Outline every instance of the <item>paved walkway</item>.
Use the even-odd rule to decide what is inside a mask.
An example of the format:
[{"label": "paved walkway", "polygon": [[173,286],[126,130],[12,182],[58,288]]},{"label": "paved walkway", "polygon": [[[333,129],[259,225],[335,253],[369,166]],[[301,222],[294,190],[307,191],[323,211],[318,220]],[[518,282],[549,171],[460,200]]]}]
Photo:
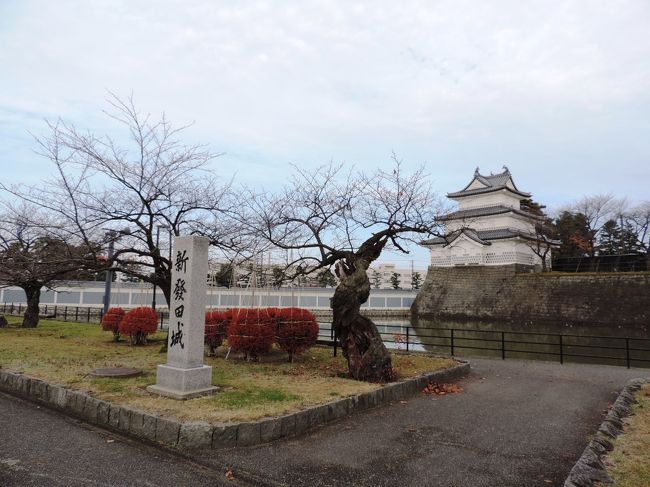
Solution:
[{"label": "paved walkway", "polygon": [[0,393],[0,487],[37,487],[171,486],[213,486],[226,485],[234,487],[240,483],[227,482],[223,471],[208,469],[169,453],[88,425],[58,413],[22,400]]},{"label": "paved walkway", "polygon": [[582,365],[561,365],[554,363],[471,359],[473,373],[461,382],[466,392],[440,397],[420,396],[407,401],[376,409],[321,428],[308,436],[259,447],[209,453],[207,457],[213,465],[230,464],[234,469],[259,475],[259,480],[295,485],[416,486],[501,487],[560,486],[587,443],[587,437],[595,431],[602,420],[602,414],[628,379],[650,375],[648,370]]},{"label": "paved walkway", "polygon": [[[464,393],[441,397],[419,396],[402,403],[398,402],[325,426],[306,436],[257,447],[194,453],[194,462],[83,424],[52,411],[0,394],[0,486],[99,486],[112,485],[199,486],[251,484],[392,486],[397,485],[479,487],[560,486],[602,418],[602,413],[615,398],[615,394],[629,378],[650,376],[650,370],[549,363],[472,359],[473,374],[462,382]],[[230,466],[237,480],[227,483],[224,473]]]}]

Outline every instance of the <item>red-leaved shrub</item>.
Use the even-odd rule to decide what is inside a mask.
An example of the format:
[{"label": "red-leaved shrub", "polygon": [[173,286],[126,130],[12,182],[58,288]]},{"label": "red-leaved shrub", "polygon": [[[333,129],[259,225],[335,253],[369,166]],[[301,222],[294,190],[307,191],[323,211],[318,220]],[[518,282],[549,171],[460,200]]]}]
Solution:
[{"label": "red-leaved shrub", "polygon": [[101,326],[104,331],[111,331],[113,334],[113,341],[119,341],[120,335],[119,326],[121,322],[125,315],[125,311],[119,307],[112,307],[114,308],[109,308],[105,315],[102,317]]},{"label": "red-leaved shrub", "polygon": [[146,344],[146,336],[156,332],[157,328],[157,316],[154,309],[147,307],[139,307],[131,310],[124,316],[119,326],[119,332],[124,335],[130,335],[132,345],[142,345]]},{"label": "red-leaved shrub", "polygon": [[259,355],[267,353],[271,350],[274,339],[274,323],[266,309],[246,308],[229,310],[229,314],[232,318],[232,321],[228,327],[227,331],[229,344],[234,351],[243,353],[244,357],[248,359],[256,360]]},{"label": "red-leaved shrub", "polygon": [[292,307],[279,309],[274,313],[276,321],[276,341],[280,347],[288,353],[290,362],[293,362],[294,356],[304,352],[315,344],[318,336],[319,326],[313,313],[305,309]]},{"label": "red-leaved shrub", "polygon": [[227,317],[224,312],[210,311],[205,313],[205,343],[209,348],[209,355],[214,355],[216,349],[222,344],[226,334]]}]

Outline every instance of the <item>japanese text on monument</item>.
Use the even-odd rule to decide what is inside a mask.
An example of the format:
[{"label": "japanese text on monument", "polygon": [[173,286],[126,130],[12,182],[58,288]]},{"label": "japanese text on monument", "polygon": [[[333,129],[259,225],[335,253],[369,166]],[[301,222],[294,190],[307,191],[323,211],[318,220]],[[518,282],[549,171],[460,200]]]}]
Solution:
[{"label": "japanese text on monument", "polygon": [[[184,350],[183,334],[184,322],[183,317],[185,306],[182,304],[178,304],[178,301],[184,301],[184,296],[187,292],[185,279],[178,277],[174,285],[173,294],[177,305],[174,310],[174,316],[176,319],[176,330],[171,330],[170,341],[169,347],[174,347],[178,345]],[[179,273],[186,274],[189,257],[186,250],[181,251],[179,250],[176,255],[175,266],[175,270]]]}]

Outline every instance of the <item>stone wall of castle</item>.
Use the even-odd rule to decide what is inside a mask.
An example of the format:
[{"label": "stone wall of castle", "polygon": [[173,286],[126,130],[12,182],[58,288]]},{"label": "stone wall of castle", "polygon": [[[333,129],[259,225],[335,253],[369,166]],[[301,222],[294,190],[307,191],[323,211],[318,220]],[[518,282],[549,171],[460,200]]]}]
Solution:
[{"label": "stone wall of castle", "polygon": [[523,265],[492,266],[430,267],[425,282],[410,311],[415,316],[445,319],[482,320],[528,323],[551,322],[558,324],[638,325],[650,325],[650,273],[615,273],[585,274],[535,273]]}]

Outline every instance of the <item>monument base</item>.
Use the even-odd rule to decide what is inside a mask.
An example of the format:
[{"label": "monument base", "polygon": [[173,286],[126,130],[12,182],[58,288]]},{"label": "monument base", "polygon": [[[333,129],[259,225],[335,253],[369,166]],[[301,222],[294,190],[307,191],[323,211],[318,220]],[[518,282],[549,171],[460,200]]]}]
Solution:
[{"label": "monument base", "polygon": [[199,367],[185,369],[164,364],[157,367],[157,379],[156,384],[147,387],[147,391],[156,394],[175,399],[183,400],[213,394],[219,389],[212,385],[212,367],[203,365]]}]

